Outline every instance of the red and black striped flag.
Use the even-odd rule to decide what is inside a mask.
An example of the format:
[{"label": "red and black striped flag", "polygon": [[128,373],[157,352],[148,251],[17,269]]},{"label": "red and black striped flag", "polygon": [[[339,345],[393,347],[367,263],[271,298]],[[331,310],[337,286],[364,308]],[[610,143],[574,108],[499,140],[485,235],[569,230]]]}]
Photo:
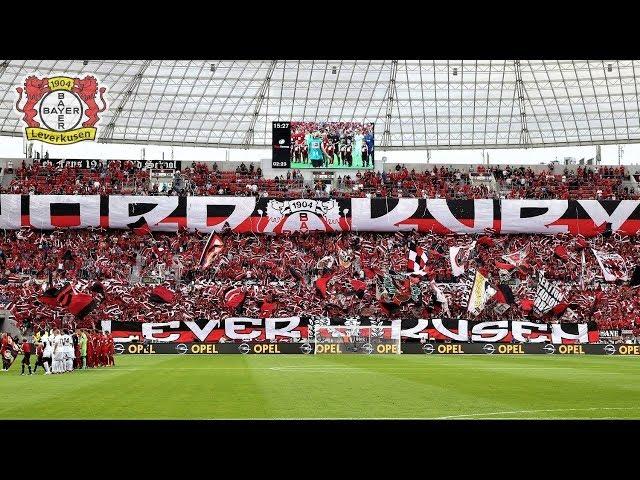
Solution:
[{"label": "red and black striped flag", "polygon": [[515,303],[515,297],[512,290],[510,286],[506,284],[500,284],[497,286],[497,290],[493,298],[495,299],[497,303],[510,305]]},{"label": "red and black striped flag", "polygon": [[80,208],[80,203],[50,203],[50,213],[51,225],[55,227],[77,227],[81,225]]},{"label": "red and black striped flag", "polygon": [[65,308],[71,313],[79,318],[82,318],[91,312],[97,305],[97,303],[92,295],[88,294],[75,292],[70,283],[60,288],[49,288],[37,299],[42,303],[50,306],[54,308],[59,307]]},{"label": "red and black striped flag", "polygon": [[151,233],[151,230],[145,218],[142,217],[135,222],[128,224],[128,227],[131,228],[136,235],[146,235]]},{"label": "red and black striped flag", "polygon": [[422,276],[426,275],[425,267],[428,259],[426,250],[419,246],[417,246],[415,242],[409,242],[408,260],[407,267],[409,274],[413,274]]}]

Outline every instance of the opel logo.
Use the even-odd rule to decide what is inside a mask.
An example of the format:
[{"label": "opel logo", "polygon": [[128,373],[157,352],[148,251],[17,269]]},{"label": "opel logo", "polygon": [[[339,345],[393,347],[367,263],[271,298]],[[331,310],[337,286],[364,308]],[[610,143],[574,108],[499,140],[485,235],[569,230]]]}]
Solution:
[{"label": "opel logo", "polygon": [[313,350],[310,344],[308,343],[303,343],[300,347],[301,352],[305,354],[310,354],[312,351]]},{"label": "opel logo", "polygon": [[115,353],[119,354],[123,354],[125,350],[125,348],[123,344],[121,343],[115,343],[114,345],[114,349]]},{"label": "opel logo", "polygon": [[552,344],[546,344],[543,348],[544,351],[548,354],[554,354],[556,350],[555,346]]},{"label": "opel logo", "polygon": [[367,354],[371,354],[373,351],[374,350],[372,345],[370,344],[372,343],[366,343],[362,346],[362,350]]},{"label": "opel logo", "polygon": [[243,343],[239,345],[239,349],[240,353],[245,354],[249,353],[250,349],[250,348],[249,344],[245,343]]},{"label": "opel logo", "polygon": [[486,354],[492,354],[495,352],[495,348],[493,344],[488,343],[484,345],[483,350]]},{"label": "opel logo", "polygon": [[179,343],[181,344],[177,344],[175,348],[178,353],[181,354],[185,354],[188,350],[188,346],[183,343]]},{"label": "opel logo", "polygon": [[613,355],[616,351],[615,346],[611,344],[607,344],[604,348],[605,353],[609,355]]},{"label": "opel logo", "polygon": [[425,354],[433,354],[435,350],[435,346],[433,344],[429,343],[425,343],[422,348]]}]

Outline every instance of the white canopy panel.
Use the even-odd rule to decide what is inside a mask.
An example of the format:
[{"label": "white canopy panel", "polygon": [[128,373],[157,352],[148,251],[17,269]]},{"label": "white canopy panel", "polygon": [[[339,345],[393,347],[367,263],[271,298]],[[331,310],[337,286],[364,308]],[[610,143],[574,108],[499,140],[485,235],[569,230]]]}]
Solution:
[{"label": "white canopy panel", "polygon": [[107,89],[108,110],[99,120],[99,141],[110,142],[193,146],[263,148],[271,145],[271,122],[279,120],[375,122],[377,144],[387,149],[508,148],[640,142],[640,106],[636,68],[640,61],[620,60],[485,60],[265,60],[259,61],[207,60],[187,61],[165,60],[0,60],[0,135],[21,136],[25,129],[15,108],[17,89],[28,75],[50,76],[54,74],[73,76],[94,75]]}]

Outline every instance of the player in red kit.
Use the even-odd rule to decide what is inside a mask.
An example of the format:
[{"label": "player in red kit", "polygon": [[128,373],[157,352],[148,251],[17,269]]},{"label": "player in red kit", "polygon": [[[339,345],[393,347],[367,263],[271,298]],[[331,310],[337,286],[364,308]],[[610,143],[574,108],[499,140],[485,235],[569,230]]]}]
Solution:
[{"label": "player in red kit", "polygon": [[87,368],[91,368],[95,367],[95,353],[94,336],[93,334],[89,332],[88,334],[87,345]]},{"label": "player in red kit", "polygon": [[115,362],[114,358],[115,354],[115,348],[114,341],[112,336],[109,332],[107,335],[108,357],[109,366],[115,366]]},{"label": "player in red kit", "polygon": [[8,347],[8,337],[7,333],[2,333],[2,336],[0,342],[0,355],[2,359],[3,365],[2,371],[7,371],[10,365],[8,361],[7,355],[6,355]]},{"label": "player in red kit", "polygon": [[108,339],[106,333],[103,333],[100,338],[100,366],[109,366],[109,361],[108,357],[109,353],[109,344]]}]

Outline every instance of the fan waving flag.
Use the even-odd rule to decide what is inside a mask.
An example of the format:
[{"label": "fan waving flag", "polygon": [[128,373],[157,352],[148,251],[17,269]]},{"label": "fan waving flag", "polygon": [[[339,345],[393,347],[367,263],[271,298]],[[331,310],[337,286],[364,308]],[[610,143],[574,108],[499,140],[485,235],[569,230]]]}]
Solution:
[{"label": "fan waving flag", "polygon": [[172,303],[175,299],[175,293],[167,288],[163,286],[156,286],[152,291],[150,295],[149,300],[154,303]]},{"label": "fan waving flag", "polygon": [[37,299],[44,304],[53,307],[61,307],[65,308],[72,314],[80,318],[82,318],[91,312],[97,305],[97,303],[92,295],[88,294],[75,292],[71,285],[67,284],[61,288],[49,288]]},{"label": "fan waving flag", "polygon": [[477,317],[484,308],[487,301],[497,292],[488,284],[487,273],[481,269],[477,269],[472,289],[470,294],[467,311]]},{"label": "fan waving flag", "polygon": [[467,247],[452,246],[449,253],[451,265],[452,272],[455,277],[462,275],[466,269],[466,265],[476,244],[476,240]]},{"label": "fan waving flag", "polygon": [[222,240],[218,235],[211,232],[203,251],[200,260],[200,268],[205,269],[210,266],[213,260],[222,250],[224,246],[224,242]]},{"label": "fan waving flag", "polygon": [[563,298],[562,294],[558,288],[543,276],[540,272],[536,294],[534,301],[534,312],[540,315],[543,315],[558,305]]},{"label": "fan waving flag", "polygon": [[135,222],[128,224],[128,227],[131,228],[136,235],[143,235],[150,234],[151,232],[150,228],[145,218],[143,216]]},{"label": "fan waving flag", "polygon": [[593,254],[594,254],[601,269],[604,280],[608,282],[613,282],[617,280],[628,281],[629,277],[626,264],[623,258],[618,253],[606,253],[592,249]]},{"label": "fan waving flag", "polygon": [[237,287],[230,290],[225,293],[224,298],[224,303],[225,307],[232,309],[236,309],[240,307],[245,299],[246,293],[241,287]]},{"label": "fan waving flag", "polygon": [[422,276],[426,275],[425,269],[428,258],[426,251],[421,247],[417,246],[415,242],[410,242],[409,244],[408,261],[407,266],[409,274],[413,274]]},{"label": "fan waving flag", "polygon": [[315,284],[317,289],[320,293],[323,298],[327,298],[327,285],[333,276],[334,275],[330,273],[325,275],[324,275],[316,280]]},{"label": "fan waving flag", "polygon": [[530,252],[530,244],[528,244],[520,250],[502,257],[503,259],[512,265],[518,267],[522,265],[528,256]]},{"label": "fan waving flag", "polygon": [[511,305],[515,303],[515,298],[510,286],[504,283],[498,285],[496,293],[493,298],[497,304],[494,308],[495,312],[500,315],[504,314],[510,307]]}]

